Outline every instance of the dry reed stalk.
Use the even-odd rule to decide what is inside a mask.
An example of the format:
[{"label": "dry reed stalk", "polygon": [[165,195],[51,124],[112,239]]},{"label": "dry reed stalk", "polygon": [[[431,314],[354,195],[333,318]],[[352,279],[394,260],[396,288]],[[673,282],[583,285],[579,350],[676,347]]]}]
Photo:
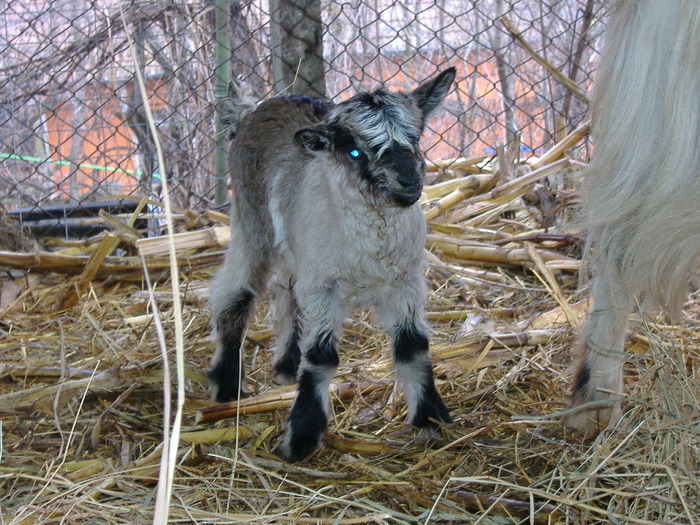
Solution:
[{"label": "dry reed stalk", "polygon": [[92,392],[111,392],[118,386],[119,380],[114,370],[107,370],[94,376],[81,379],[68,380],[61,383],[25,389],[21,391],[0,395],[0,412],[11,413],[30,408],[38,404],[46,407],[50,406],[55,397],[59,395],[63,398],[83,395],[86,389]]},{"label": "dry reed stalk", "polygon": [[[182,301],[187,404],[183,407],[183,436],[202,442],[176,445],[169,517],[174,521],[273,523],[518,523],[524,521],[560,523],[700,523],[700,513],[694,504],[700,497],[700,438],[697,381],[700,376],[700,334],[695,323],[681,327],[650,320],[630,324],[630,359],[625,376],[630,381],[623,419],[592,444],[575,442],[553,417],[563,410],[573,324],[587,309],[572,272],[577,266],[574,234],[545,232],[517,201],[537,181],[500,178],[493,189],[452,204],[438,223],[429,224],[431,236],[455,250],[467,245],[485,250],[470,260],[428,252],[428,314],[437,384],[456,422],[441,441],[412,440],[399,390],[394,387],[386,338],[371,325],[367,313],[348,319],[338,347],[342,357],[337,382],[356,386],[364,381],[377,387],[333,394],[334,410],[324,448],[302,465],[287,465],[273,455],[292,391],[273,387],[268,348],[275,344],[262,306],[253,317],[245,346],[247,376],[261,394],[243,401],[238,428],[196,423],[208,396],[205,374],[211,354],[204,282],[222,257],[218,246],[186,247],[189,259],[177,263],[187,283],[174,288],[163,271],[153,295],[144,294],[142,268],[119,269],[105,281],[106,269],[133,258],[106,257],[77,305],[58,313],[41,306],[65,295],[64,279],[49,275],[0,281],[17,283],[11,307],[0,312],[0,399],[26,399],[41,391],[39,402],[4,412],[0,491],[5,521],[19,523],[142,523],[154,521],[153,490],[162,456],[163,382],[162,359],[148,302],[155,301],[162,312],[164,338],[172,341],[173,289]],[[99,361],[99,370],[119,370],[117,381],[82,397],[65,388],[85,379]],[[208,231],[213,221],[226,225],[226,218],[216,211],[199,215],[182,212],[180,225]],[[470,227],[472,215],[455,223],[463,209],[493,200],[494,195],[505,199],[477,216],[480,227]],[[469,176],[442,186],[433,194],[439,199],[467,183]],[[685,311],[695,321],[700,315],[697,296],[691,296]],[[73,260],[72,273],[81,274],[90,255]],[[92,254],[100,239],[74,249]],[[148,255],[149,269],[166,259]]]},{"label": "dry reed stalk", "polygon": [[[537,170],[557,160],[580,141],[587,136],[590,130],[590,121],[586,121],[567,135],[541,156],[533,161],[530,165],[533,170]],[[571,161],[573,166],[574,161]]]},{"label": "dry reed stalk", "polygon": [[484,173],[469,175],[445,181],[424,186],[421,197],[423,202],[425,202],[441,198],[456,190],[473,188],[477,189],[485,184],[493,178],[493,174],[489,173],[490,169],[486,169]]},{"label": "dry reed stalk", "polygon": [[98,247],[90,258],[81,274],[72,282],[60,304],[60,309],[66,309],[76,305],[89,286],[106,257],[113,252],[117,245],[117,236],[110,234],[106,234],[103,238]]},{"label": "dry reed stalk", "polygon": [[[229,227],[221,226],[203,230],[174,234],[172,238],[175,245],[175,250],[178,255],[188,251],[206,248],[218,248],[225,247],[228,243],[230,235]],[[170,241],[167,235],[163,236],[137,240],[135,244],[144,257],[166,257],[169,251],[169,245]]]},{"label": "dry reed stalk", "polygon": [[[492,246],[451,238],[428,234],[426,241],[426,247],[432,251],[448,257],[452,260],[458,259],[463,262],[469,261],[470,264],[482,264],[488,266],[524,266],[529,267],[534,265],[533,259],[526,248],[520,248],[510,249],[496,246]],[[537,257],[547,263],[551,262],[570,261],[571,259],[563,256],[559,253],[547,250],[536,250]]]},{"label": "dry reed stalk", "polygon": [[467,199],[463,202],[464,209],[456,213],[450,218],[455,222],[460,222],[468,218],[485,213],[510,202],[527,193],[533,183],[543,178],[557,174],[562,171],[570,165],[569,160],[565,158],[553,162],[542,167],[536,169],[531,172],[498,186],[490,192]]},{"label": "dry reed stalk", "polygon": [[[461,201],[486,190],[489,186],[494,177],[483,175],[473,175],[459,180],[458,184],[454,181],[448,181],[452,184],[441,188],[429,187],[424,191],[425,199],[422,203],[424,207],[430,207],[423,213],[427,222],[442,214],[448,209]],[[446,187],[452,189],[449,193],[439,198],[434,202],[429,202],[429,200],[434,199],[444,191]]]},{"label": "dry reed stalk", "polygon": [[476,165],[483,163],[489,157],[482,156],[478,157],[468,158],[459,157],[461,158],[447,159],[432,161],[426,158],[426,170],[430,172],[442,170],[449,170],[467,172],[472,169],[476,170],[480,170]]}]

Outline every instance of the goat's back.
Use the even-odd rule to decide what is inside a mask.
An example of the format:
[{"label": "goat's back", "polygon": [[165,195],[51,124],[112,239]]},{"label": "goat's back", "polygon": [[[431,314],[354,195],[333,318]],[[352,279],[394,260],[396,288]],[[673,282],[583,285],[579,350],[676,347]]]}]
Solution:
[{"label": "goat's back", "polygon": [[232,142],[229,153],[229,163],[234,189],[237,183],[249,184],[252,177],[261,183],[266,174],[283,167],[298,156],[299,147],[294,138],[296,131],[319,123],[327,113],[332,104],[322,99],[307,97],[290,96],[273,98],[263,102],[243,118]]}]

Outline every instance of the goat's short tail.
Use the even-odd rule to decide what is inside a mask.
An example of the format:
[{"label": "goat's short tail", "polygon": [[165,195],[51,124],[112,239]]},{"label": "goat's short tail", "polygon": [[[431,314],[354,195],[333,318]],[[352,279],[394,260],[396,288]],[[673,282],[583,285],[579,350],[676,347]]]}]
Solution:
[{"label": "goat's short tail", "polygon": [[248,86],[243,82],[232,78],[229,83],[227,96],[217,104],[217,109],[219,113],[221,122],[225,127],[225,133],[230,140],[234,137],[243,118],[256,107],[257,101],[251,94]]}]

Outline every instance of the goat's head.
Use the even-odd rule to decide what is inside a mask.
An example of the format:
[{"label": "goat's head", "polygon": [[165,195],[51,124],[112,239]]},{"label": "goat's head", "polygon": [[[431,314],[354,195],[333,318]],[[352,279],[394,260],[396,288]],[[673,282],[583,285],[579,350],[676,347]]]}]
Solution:
[{"label": "goat's head", "polygon": [[368,93],[361,93],[333,107],[324,122],[312,128],[301,129],[296,134],[296,141],[311,154],[333,155],[334,160],[357,174],[360,188],[370,196],[380,199],[393,206],[408,207],[415,203],[421,195],[425,165],[418,143],[428,116],[445,98],[455,77],[455,68],[449,68],[430,80],[423,83],[410,93],[389,92],[383,89]]}]

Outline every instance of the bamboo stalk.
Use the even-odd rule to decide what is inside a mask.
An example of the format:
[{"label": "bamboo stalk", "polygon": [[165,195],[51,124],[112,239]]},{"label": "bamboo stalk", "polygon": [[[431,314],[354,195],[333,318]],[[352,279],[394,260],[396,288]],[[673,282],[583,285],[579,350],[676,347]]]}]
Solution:
[{"label": "bamboo stalk", "polygon": [[426,159],[426,171],[431,172],[443,169],[447,169],[461,171],[468,171],[473,168],[476,172],[480,171],[479,168],[475,168],[474,166],[485,161],[489,157],[483,156],[478,157],[468,158],[462,157],[433,161]]},{"label": "bamboo stalk", "polygon": [[[534,264],[530,255],[525,248],[510,249],[502,247],[436,235],[428,234],[426,238],[426,248],[433,252],[438,252],[465,261],[470,261],[492,265],[519,266],[524,266],[528,267]],[[537,250],[538,255],[546,262],[557,261],[570,261],[571,259],[557,252],[546,250]]]},{"label": "bamboo stalk", "polygon": [[[173,235],[176,253],[181,254],[187,251],[205,248],[222,247],[227,245],[230,237],[230,229],[226,225],[197,231],[179,233]],[[146,239],[140,239],[135,243],[141,254],[145,257],[163,257],[167,256],[169,248],[168,236],[160,236]]]}]

